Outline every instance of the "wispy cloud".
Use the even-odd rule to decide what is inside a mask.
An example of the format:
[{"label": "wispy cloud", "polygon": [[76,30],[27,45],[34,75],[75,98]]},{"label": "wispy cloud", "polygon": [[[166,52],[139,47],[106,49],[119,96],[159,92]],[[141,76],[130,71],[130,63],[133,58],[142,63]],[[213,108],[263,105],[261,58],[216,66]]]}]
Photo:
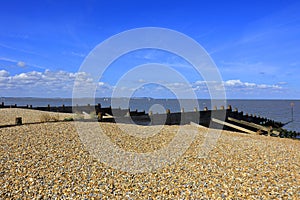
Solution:
[{"label": "wispy cloud", "polygon": [[217,53],[222,53],[230,51],[232,52],[241,50],[241,47],[246,49],[242,49],[245,52],[250,45],[250,50],[263,52],[267,49],[273,51],[273,53],[279,51],[280,53],[283,49],[283,47],[291,47],[289,48],[285,48],[285,51],[295,51],[296,48],[292,48],[296,40],[298,41],[298,36],[300,32],[299,25],[300,18],[299,17],[299,2],[293,4],[278,11],[251,22],[240,28],[242,31],[240,35],[235,39],[230,41],[225,41],[214,49],[209,52],[210,56]]},{"label": "wispy cloud", "polygon": [[0,57],[0,61],[11,62],[15,63],[19,62],[19,61],[12,59],[4,57]]},{"label": "wispy cloud", "polygon": [[71,55],[83,58],[84,57],[86,57],[86,54],[82,53],[75,52],[71,52]]},{"label": "wispy cloud", "polygon": [[23,61],[13,59],[4,57],[0,57],[0,61],[8,62],[15,63],[13,64],[19,67],[23,67],[21,68],[28,66],[40,69],[44,69],[45,70],[46,68],[35,64],[27,63],[26,63]]},{"label": "wispy cloud", "polygon": [[260,74],[264,74],[275,75],[279,73],[280,69],[279,67],[273,64],[265,63],[261,61],[258,62],[238,61],[231,62],[221,61],[219,65],[222,72],[226,72],[243,76],[245,74],[247,74],[249,77],[249,74],[255,75]]},{"label": "wispy cloud", "polygon": [[192,65],[188,63],[185,59],[177,55],[166,51],[154,49],[144,49],[132,53],[133,60],[134,59],[135,59],[143,61],[145,63],[159,63],[163,65],[175,67],[180,68],[192,68]]},{"label": "wispy cloud", "polygon": [[0,47],[16,51],[21,52],[28,54],[40,56],[44,57],[44,56],[36,52],[24,49],[18,48],[11,46],[1,43],[0,42]]}]

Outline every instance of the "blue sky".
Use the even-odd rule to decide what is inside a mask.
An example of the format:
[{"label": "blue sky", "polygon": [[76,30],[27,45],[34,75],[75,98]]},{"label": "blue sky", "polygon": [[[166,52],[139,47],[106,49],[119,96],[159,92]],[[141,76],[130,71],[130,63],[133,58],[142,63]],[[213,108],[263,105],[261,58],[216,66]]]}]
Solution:
[{"label": "blue sky", "polygon": [[[300,69],[300,4],[296,1],[196,1],[161,1],[156,0],[146,1],[100,1],[17,1],[1,1],[0,12],[0,96],[66,97],[71,97],[75,77],[80,76],[83,83],[89,79],[87,74],[77,74],[80,67],[85,58],[94,47],[111,36],[130,29],[144,27],[161,27],[176,30],[192,38],[204,47],[215,63],[221,74],[228,98],[258,99],[300,99],[299,79]],[[191,66],[178,56],[155,50],[144,50],[123,56],[109,67],[99,82],[97,96],[109,96],[118,80],[129,70],[139,64],[151,62],[163,63],[171,66],[186,78],[199,98],[209,98],[209,94],[205,86],[205,80],[195,72]],[[173,97],[170,91],[161,88],[181,87],[179,83],[171,79],[164,85],[154,85],[142,87],[135,91],[135,95],[140,96],[163,97]],[[130,90],[130,83],[126,89]],[[156,72],[148,75],[153,76]]]}]

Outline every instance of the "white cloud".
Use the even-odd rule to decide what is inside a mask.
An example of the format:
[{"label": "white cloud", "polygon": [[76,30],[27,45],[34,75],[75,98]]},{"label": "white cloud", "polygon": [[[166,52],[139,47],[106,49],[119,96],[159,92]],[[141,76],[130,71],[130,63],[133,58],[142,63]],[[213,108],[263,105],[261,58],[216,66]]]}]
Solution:
[{"label": "white cloud", "polygon": [[240,86],[244,84],[239,80],[229,80],[225,82],[224,85],[229,86]]},{"label": "white cloud", "polygon": [[17,66],[21,67],[25,67],[25,62],[19,61],[18,63],[17,61]]},{"label": "white cloud", "polygon": [[222,88],[223,85],[225,89],[227,91],[236,91],[238,92],[257,89],[263,89],[276,90],[280,90],[284,88],[278,84],[271,84],[273,85],[265,84],[261,84],[246,82],[242,82],[241,80],[237,79],[233,80],[230,80],[224,81],[221,83],[214,82],[198,81],[193,84],[194,91],[195,90],[206,90],[208,89],[207,84],[214,87],[211,88],[218,90]]},{"label": "white cloud", "polygon": [[[48,96],[71,97],[74,86],[83,97],[91,91],[91,90],[102,96],[110,96],[115,86],[112,86],[104,82],[94,81],[88,74],[81,72],[74,73],[63,71],[54,71],[46,70],[42,72],[34,71],[12,75],[6,70],[0,70],[0,96]],[[282,84],[259,84],[251,82],[244,82],[238,79],[234,79],[221,82],[212,81],[208,82],[204,81],[197,81],[191,84],[190,83],[172,82],[161,82],[154,86],[140,90],[140,96],[153,96],[153,97],[166,94],[167,90],[172,91],[176,95],[188,98],[193,91],[199,96],[206,94],[209,94],[208,86],[216,91],[213,92],[219,91],[225,88],[226,93],[237,94],[256,94],[259,98],[259,94],[263,94],[266,92],[282,91],[285,89]],[[124,95],[132,93],[134,89],[129,86],[131,85],[123,85],[121,89]]]},{"label": "white cloud", "polygon": [[228,89],[282,89],[282,87],[278,85],[273,84],[273,85],[264,84],[260,84],[245,82],[243,82],[239,80],[230,80],[223,82],[223,83],[227,90]]},{"label": "white cloud", "polygon": [[147,81],[143,79],[139,79],[138,82],[141,83],[145,83]]},{"label": "white cloud", "polygon": [[0,86],[2,86],[2,84],[5,84],[9,78],[9,73],[8,72],[4,70],[0,70]]},{"label": "white cloud", "polygon": [[0,77],[8,77],[9,76],[9,72],[8,72],[5,70],[0,70]]},{"label": "white cloud", "polygon": [[83,93],[92,89],[98,88],[97,90],[107,91],[111,90],[111,86],[102,82],[94,81],[92,79],[89,75],[83,72],[73,73],[68,72],[64,71],[55,71],[46,70],[43,72],[32,71],[24,73],[17,74],[12,76],[5,70],[0,70],[0,85],[1,89],[0,94],[2,96],[53,96],[68,97],[72,96],[73,87],[75,86],[77,89]]}]

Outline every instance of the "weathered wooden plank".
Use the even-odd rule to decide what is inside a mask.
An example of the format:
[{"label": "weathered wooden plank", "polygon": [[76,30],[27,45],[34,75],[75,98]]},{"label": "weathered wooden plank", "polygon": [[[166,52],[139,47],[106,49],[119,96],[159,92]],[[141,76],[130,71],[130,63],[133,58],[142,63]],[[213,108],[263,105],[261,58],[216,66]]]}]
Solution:
[{"label": "weathered wooden plank", "polygon": [[266,127],[250,122],[242,121],[244,120],[239,120],[229,117],[228,116],[228,120],[231,121],[241,124],[254,128],[265,131],[268,131],[266,132],[270,131],[270,129]]},{"label": "weathered wooden plank", "polygon": [[233,128],[237,130],[245,132],[250,134],[254,134],[256,135],[257,133],[253,131],[247,129],[233,124],[226,122],[224,122],[224,121],[213,118],[212,117],[212,121],[226,126]]},{"label": "weathered wooden plank", "polygon": [[111,119],[115,117],[111,115],[108,114],[108,113],[105,113],[104,117],[103,115],[103,119]]}]

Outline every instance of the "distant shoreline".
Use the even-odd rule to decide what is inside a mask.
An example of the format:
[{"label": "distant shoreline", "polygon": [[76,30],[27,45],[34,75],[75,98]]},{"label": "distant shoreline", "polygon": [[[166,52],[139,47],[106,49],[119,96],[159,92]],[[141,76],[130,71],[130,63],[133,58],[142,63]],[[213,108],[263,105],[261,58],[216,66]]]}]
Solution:
[{"label": "distant shoreline", "polygon": [[[0,96],[1,101],[3,99],[57,99],[70,100],[74,99],[71,97],[16,97],[6,96],[2,96],[1,98]],[[225,100],[230,100],[253,101],[273,101],[271,100],[278,101],[300,101],[300,99],[283,99],[275,98],[277,99],[269,98],[271,99],[263,98],[262,99],[258,98],[245,99],[239,98],[229,98]],[[126,97],[118,97],[113,99],[143,99],[162,100],[167,100],[165,99],[172,100],[177,100],[177,98],[162,98],[144,97],[130,97],[132,98]],[[77,99],[111,99],[111,97],[97,97],[93,98],[89,97],[82,97]],[[207,98],[197,98],[197,100],[212,100],[208,98]],[[182,100],[193,100],[190,98],[182,98]],[[225,99],[212,99],[214,100],[223,100]]]}]

